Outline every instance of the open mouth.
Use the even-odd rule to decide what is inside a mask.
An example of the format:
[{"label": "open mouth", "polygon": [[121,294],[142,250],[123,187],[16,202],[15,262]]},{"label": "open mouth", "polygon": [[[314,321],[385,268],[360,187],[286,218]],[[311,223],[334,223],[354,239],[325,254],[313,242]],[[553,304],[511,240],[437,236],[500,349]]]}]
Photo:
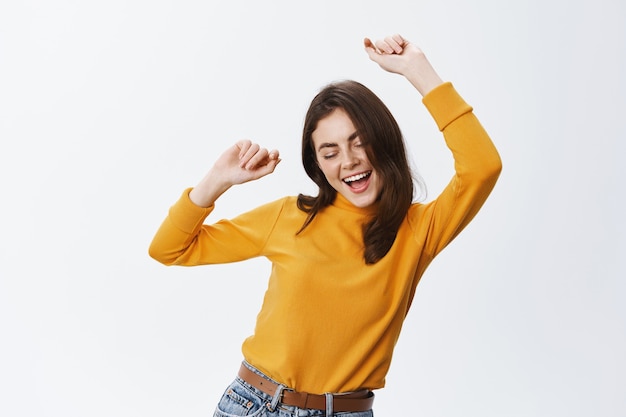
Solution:
[{"label": "open mouth", "polygon": [[365,183],[371,175],[372,171],[369,171],[361,173],[348,177],[344,178],[343,181],[345,183],[349,186],[353,188],[356,188]]}]

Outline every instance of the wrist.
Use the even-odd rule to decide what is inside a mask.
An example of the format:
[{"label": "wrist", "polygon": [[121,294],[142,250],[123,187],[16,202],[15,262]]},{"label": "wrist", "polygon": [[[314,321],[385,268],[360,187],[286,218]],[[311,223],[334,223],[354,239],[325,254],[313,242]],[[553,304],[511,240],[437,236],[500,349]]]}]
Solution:
[{"label": "wrist", "polygon": [[430,91],[443,83],[443,81],[437,73],[424,55],[423,54],[416,64],[405,74],[405,78],[419,91],[422,96],[426,96]]},{"label": "wrist", "polygon": [[208,207],[213,205],[218,198],[233,185],[222,180],[219,175],[215,175],[211,170],[189,193],[189,197],[194,204],[201,207]]}]

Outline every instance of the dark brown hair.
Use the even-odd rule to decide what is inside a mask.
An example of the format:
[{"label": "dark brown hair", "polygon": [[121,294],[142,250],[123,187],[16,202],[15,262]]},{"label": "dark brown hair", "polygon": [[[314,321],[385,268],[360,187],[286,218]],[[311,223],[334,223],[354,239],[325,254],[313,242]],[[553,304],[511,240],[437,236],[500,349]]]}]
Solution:
[{"label": "dark brown hair", "polygon": [[364,259],[367,264],[374,264],[385,256],[395,240],[397,232],[412,202],[414,189],[413,177],[407,157],[403,138],[397,122],[387,107],[370,89],[355,81],[348,80],[328,84],[313,98],[305,117],[302,140],[302,162],[307,175],[319,186],[319,194],[315,197],[299,194],[297,203],[298,208],[309,214],[298,234],[310,224],[321,209],[333,203],[336,197],[336,191],[327,181],[317,162],[312,135],[319,121],[329,115],[334,109],[341,108],[347,113],[358,132],[370,162],[381,179],[382,187],[377,212],[372,220],[363,225]]}]

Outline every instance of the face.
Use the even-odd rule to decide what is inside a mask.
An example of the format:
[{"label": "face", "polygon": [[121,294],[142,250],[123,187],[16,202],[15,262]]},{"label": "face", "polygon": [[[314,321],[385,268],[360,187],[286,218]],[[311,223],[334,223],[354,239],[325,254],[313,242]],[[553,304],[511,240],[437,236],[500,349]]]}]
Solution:
[{"label": "face", "polygon": [[312,138],[318,165],[329,183],[333,188],[355,206],[363,208],[371,205],[376,202],[381,190],[380,180],[376,171],[370,163],[361,140],[355,127],[348,115],[343,109],[337,108],[327,116],[319,121],[315,130],[312,134]]}]

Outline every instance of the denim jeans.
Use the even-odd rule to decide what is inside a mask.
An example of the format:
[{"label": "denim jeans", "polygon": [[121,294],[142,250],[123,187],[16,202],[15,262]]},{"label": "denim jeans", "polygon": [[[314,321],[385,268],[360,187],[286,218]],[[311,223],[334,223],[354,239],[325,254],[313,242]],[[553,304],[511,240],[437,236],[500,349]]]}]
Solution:
[{"label": "denim jeans", "polygon": [[[310,409],[303,409],[278,403],[272,404],[278,401],[267,394],[253,387],[238,377],[228,387],[220,400],[214,413],[214,417],[238,417],[242,416],[255,417],[325,417],[329,414],[324,410]],[[333,417],[373,417],[372,410],[361,412],[337,412],[332,414]],[[253,367],[246,364],[252,371],[260,375],[266,379],[271,380],[261,372]]]}]

